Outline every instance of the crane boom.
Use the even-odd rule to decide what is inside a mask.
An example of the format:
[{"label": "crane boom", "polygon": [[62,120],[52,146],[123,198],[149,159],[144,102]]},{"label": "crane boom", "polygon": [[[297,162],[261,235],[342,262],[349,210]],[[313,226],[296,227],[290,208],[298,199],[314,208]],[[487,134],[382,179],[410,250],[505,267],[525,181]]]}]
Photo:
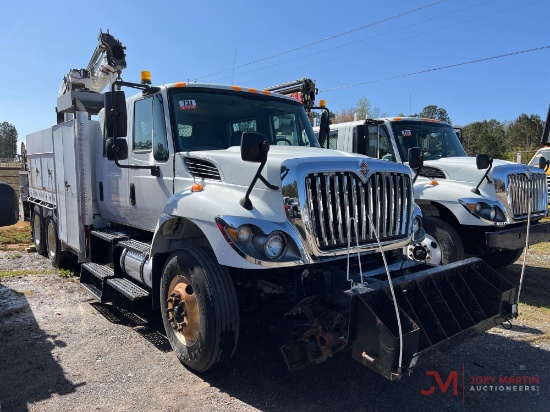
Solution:
[{"label": "crane boom", "polygon": [[100,93],[111,81],[115,79],[117,74],[121,73],[126,66],[124,47],[121,42],[108,33],[104,33],[100,31],[98,38],[99,43],[85,69],[72,69],[64,77],[57,96],[61,96],[71,91],[78,90],[85,90]]}]

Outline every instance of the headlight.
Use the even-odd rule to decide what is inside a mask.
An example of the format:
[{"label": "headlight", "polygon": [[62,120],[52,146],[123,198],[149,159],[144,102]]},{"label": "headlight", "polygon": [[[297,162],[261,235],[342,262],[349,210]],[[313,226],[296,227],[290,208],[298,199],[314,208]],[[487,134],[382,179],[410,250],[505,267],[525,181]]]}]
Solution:
[{"label": "headlight", "polygon": [[490,211],[490,219],[494,221],[496,217],[497,212],[496,211],[495,207],[492,207]]},{"label": "headlight", "polygon": [[264,248],[264,252],[266,256],[270,259],[276,259],[280,257],[284,253],[286,245],[285,238],[283,234],[279,232],[273,232],[268,235],[265,241]]},{"label": "headlight", "polygon": [[251,227],[247,225],[243,225],[238,228],[236,234],[237,241],[241,244],[245,244],[249,242],[253,235],[253,233]]}]

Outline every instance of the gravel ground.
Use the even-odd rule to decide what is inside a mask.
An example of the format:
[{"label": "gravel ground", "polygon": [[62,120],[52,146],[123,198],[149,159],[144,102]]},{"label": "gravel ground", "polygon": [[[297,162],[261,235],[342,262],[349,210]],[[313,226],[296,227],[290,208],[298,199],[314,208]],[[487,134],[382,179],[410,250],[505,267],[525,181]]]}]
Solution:
[{"label": "gravel ground", "polygon": [[[278,349],[280,341],[269,332],[269,325],[254,325],[243,328],[237,353],[229,365],[213,373],[198,375],[183,367],[172,352],[164,336],[158,315],[144,307],[99,305],[80,287],[76,278],[60,277],[53,273],[46,258],[24,252],[0,251],[0,271],[21,270],[33,273],[48,270],[48,275],[0,277],[0,411],[122,411],[145,410],[155,411],[272,410],[327,411],[368,410],[490,410],[495,409],[541,411],[548,410],[550,383],[550,311],[535,305],[550,306],[546,285],[549,276],[550,254],[530,257],[523,296],[529,305],[522,306],[522,314],[511,331],[498,327],[477,338],[416,368],[414,374],[396,382],[388,381],[352,360],[349,352],[339,354],[320,365],[298,372],[287,372]],[[541,379],[536,391],[471,391],[469,383],[472,377],[537,376]],[[437,370],[444,382],[451,371],[457,371],[458,393],[453,396],[452,387],[444,394],[438,389],[434,378],[426,375],[429,370]],[[517,283],[521,267],[517,263],[504,271],[506,277]],[[432,396],[422,396],[419,391],[435,385],[436,390]]]}]

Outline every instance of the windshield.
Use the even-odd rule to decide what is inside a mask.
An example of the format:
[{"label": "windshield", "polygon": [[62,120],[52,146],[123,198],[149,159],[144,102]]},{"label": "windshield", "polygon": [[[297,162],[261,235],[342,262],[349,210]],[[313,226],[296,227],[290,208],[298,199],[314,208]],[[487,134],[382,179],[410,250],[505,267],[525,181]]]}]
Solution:
[{"label": "windshield", "polygon": [[223,149],[240,145],[243,132],[258,132],[266,135],[271,145],[292,146],[305,146],[318,147],[319,145],[303,106],[299,103],[270,96],[241,92],[206,88],[202,89],[189,87],[189,88],[175,88],[170,91],[171,114],[176,151],[183,151]]},{"label": "windshield", "polygon": [[530,166],[539,166],[539,161],[541,157],[543,157],[547,160],[550,160],[550,148],[538,151],[533,158],[529,163]]},{"label": "windshield", "polygon": [[404,161],[408,161],[408,149],[414,147],[419,147],[423,150],[425,160],[430,160],[449,157],[467,156],[453,128],[449,125],[444,124],[419,121],[392,121],[392,126],[393,130],[401,157]]}]

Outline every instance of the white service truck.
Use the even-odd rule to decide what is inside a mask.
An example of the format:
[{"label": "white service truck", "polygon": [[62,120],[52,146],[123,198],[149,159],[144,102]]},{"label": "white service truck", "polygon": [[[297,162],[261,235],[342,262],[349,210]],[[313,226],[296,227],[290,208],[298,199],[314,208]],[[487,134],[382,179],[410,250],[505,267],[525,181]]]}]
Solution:
[{"label": "white service truck", "polygon": [[[56,267],[76,256],[81,267],[80,282],[102,303],[122,297],[132,300],[150,300],[153,307],[160,310],[167,336],[180,361],[195,371],[207,371],[231,359],[239,337],[241,312],[249,316],[268,311],[286,319],[288,333],[282,351],[288,367],[294,369],[318,363],[351,345],[353,358],[388,378],[397,379],[420,360],[517,316],[516,288],[477,259],[433,268],[407,258],[401,251],[409,244],[420,242],[424,236],[419,208],[414,204],[411,169],[401,164],[321,148],[301,102],[268,90],[183,82],[151,87],[146,73],[141,83],[128,83],[119,78],[125,63],[124,47],[109,34],[100,33],[100,43],[87,70],[73,70],[66,78],[57,103],[58,125],[27,136],[26,171],[30,182],[25,203],[31,215],[34,242],[39,253],[46,253]],[[285,213],[284,197],[297,200],[292,214]],[[127,99],[121,87],[139,89],[138,93]],[[105,78],[111,84],[109,92],[100,93]]]},{"label": "white service truck", "polygon": [[417,148],[413,153],[422,157],[422,167],[415,168],[414,197],[422,212],[426,237],[421,243],[425,251],[418,255],[412,255],[416,245],[409,246],[410,257],[420,257],[430,264],[443,264],[461,260],[465,256],[479,256],[492,267],[496,268],[510,265],[518,259],[526,245],[527,229],[529,225],[529,245],[550,240],[550,222],[540,222],[547,214],[548,187],[544,171],[538,168],[491,158],[484,154],[468,158],[456,132],[451,125],[431,119],[403,117],[364,120],[330,125],[329,140],[330,146],[346,152],[356,153],[397,163],[408,164],[411,148]]}]

